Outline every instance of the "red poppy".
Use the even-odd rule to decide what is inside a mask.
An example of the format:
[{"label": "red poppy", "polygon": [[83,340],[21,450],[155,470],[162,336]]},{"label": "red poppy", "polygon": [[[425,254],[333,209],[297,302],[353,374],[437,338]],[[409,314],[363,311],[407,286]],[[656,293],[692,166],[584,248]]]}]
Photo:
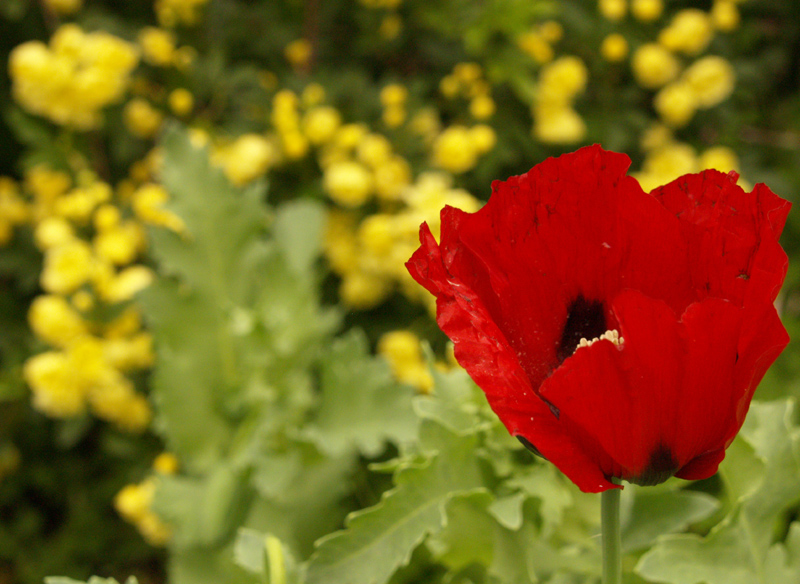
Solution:
[{"label": "red poppy", "polygon": [[552,462],[586,493],[615,488],[612,477],[643,485],[657,484],[672,476],[699,480],[713,475],[745,418],[755,387],[789,340],[773,305],[787,270],[787,256],[777,242],[791,206],[760,183],[749,194],[736,184],[739,175],[710,170],[682,177],[648,194],[628,175],[629,157],[593,146],[539,164],[524,175],[493,183],[490,201],[475,214],[445,206],[441,213],[441,244],[437,244],[426,223],[420,229],[421,245],[407,264],[410,274],[437,298],[437,323],[454,342],[456,358],[485,392],[491,406],[510,431]]}]

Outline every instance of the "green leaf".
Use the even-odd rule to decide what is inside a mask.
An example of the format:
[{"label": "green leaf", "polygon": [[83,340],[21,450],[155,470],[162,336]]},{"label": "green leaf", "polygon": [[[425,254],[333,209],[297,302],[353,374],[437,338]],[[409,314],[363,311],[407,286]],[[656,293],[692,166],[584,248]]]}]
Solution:
[{"label": "green leaf", "polygon": [[233,551],[236,564],[248,571],[262,577],[261,581],[265,584],[294,584],[300,581],[300,577],[297,564],[292,554],[280,540],[271,534],[264,534],[252,529],[242,528],[238,532]]},{"label": "green leaf", "polygon": [[421,445],[430,454],[425,464],[403,467],[396,475],[396,487],[387,493],[378,505],[350,516],[345,530],[321,539],[308,567],[307,580],[310,584],[383,584],[396,569],[408,562],[412,551],[428,534],[439,531],[445,524],[444,506],[455,495],[482,487],[482,478],[475,454],[478,438],[474,435],[460,436],[437,424],[427,421],[420,426]]},{"label": "green leaf", "polygon": [[[56,576],[45,578],[45,584],[83,584],[85,582],[66,577]],[[102,578],[97,576],[93,576],[84,584],[119,584],[117,580],[113,578]],[[138,580],[134,576],[130,576],[125,582],[125,584],[138,584]]]},{"label": "green leaf", "polygon": [[542,532],[545,537],[550,536],[557,528],[561,524],[564,513],[574,502],[569,485],[565,483],[565,479],[555,469],[550,463],[533,465],[525,474],[519,474],[507,481],[508,486],[518,489],[528,497],[540,500],[539,513],[542,518]]},{"label": "green leaf", "polygon": [[627,484],[623,494],[622,543],[625,552],[648,548],[658,536],[683,530],[690,524],[698,522],[708,517],[719,507],[717,500],[709,495],[691,491],[663,491]]},{"label": "green leaf", "polygon": [[[776,523],[785,512],[800,501],[800,434],[791,423],[792,402],[775,402],[763,404],[754,403],[737,441],[746,441],[751,449],[751,455],[760,459],[762,465],[752,462],[742,465],[742,458],[747,456],[748,448],[733,449],[737,456],[722,463],[720,471],[729,491],[736,502],[731,513],[704,538],[693,534],[663,536],[640,560],[635,570],[642,576],[653,581],[677,584],[775,584],[783,581],[774,580],[775,574],[791,573],[796,534],[792,532],[786,548],[779,544],[772,544]],[[762,480],[743,476],[743,471],[758,471],[763,468]]]},{"label": "green leaf", "polygon": [[383,450],[387,441],[399,443],[411,440],[417,433],[418,419],[414,414],[410,403],[415,391],[410,387],[398,384],[392,377],[388,364],[383,360],[369,355],[369,344],[365,334],[357,329],[353,329],[344,336],[334,342],[329,352],[322,361],[321,390],[321,401],[313,424],[307,432],[320,449],[335,456],[356,449],[368,457],[376,456]]},{"label": "green leaf", "polygon": [[314,262],[320,255],[325,218],[324,209],[319,202],[301,199],[282,204],[278,209],[273,228],[275,240],[286,258],[289,267],[298,274],[305,274],[309,272]]},{"label": "green leaf", "polygon": [[[448,372],[443,372],[434,367],[430,367],[434,382],[434,389],[431,394],[417,396],[413,402],[414,410],[420,418],[433,420],[447,427],[453,431],[461,433],[474,431],[482,421],[478,415],[475,400],[475,385],[463,369],[458,368]],[[432,363],[432,355],[428,360]]]}]

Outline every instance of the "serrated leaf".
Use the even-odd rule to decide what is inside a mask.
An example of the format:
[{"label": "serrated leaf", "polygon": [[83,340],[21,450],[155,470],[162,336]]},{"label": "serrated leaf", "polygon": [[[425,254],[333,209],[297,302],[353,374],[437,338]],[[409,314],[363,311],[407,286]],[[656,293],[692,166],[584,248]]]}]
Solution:
[{"label": "serrated leaf", "polygon": [[[674,584],[775,584],[765,567],[771,557],[773,566],[779,566],[777,552],[771,544],[776,520],[787,510],[800,502],[800,462],[797,451],[800,437],[791,424],[792,402],[776,402],[764,404],[753,403],[747,419],[737,440],[746,440],[752,448],[752,454],[763,461],[763,481],[753,481],[741,476],[741,467],[734,473],[735,481],[727,481],[726,476],[734,470],[730,467],[735,461],[723,461],[721,473],[733,495],[738,501],[731,513],[704,538],[691,534],[661,537],[650,551],[641,558],[635,570],[642,576],[653,581]],[[757,464],[749,464],[744,468],[759,469]],[[739,454],[747,453],[745,449],[740,449]]]},{"label": "serrated leaf", "polygon": [[404,467],[396,474],[396,487],[387,493],[378,505],[351,515],[344,530],[322,539],[308,565],[307,580],[310,584],[384,584],[398,567],[407,563],[414,548],[430,533],[440,530],[445,523],[444,506],[452,496],[484,486],[475,454],[477,439],[475,435],[460,436],[433,422],[423,422],[420,431],[422,445],[430,457],[425,465]]},{"label": "serrated leaf", "polygon": [[546,537],[550,536],[561,522],[565,510],[573,504],[573,498],[569,486],[565,483],[563,477],[559,475],[553,466],[549,464],[538,464],[533,466],[524,474],[517,475],[506,482],[509,486],[518,489],[526,496],[535,498],[540,501],[539,512],[542,518],[542,534]]},{"label": "serrated leaf", "polygon": [[384,448],[387,441],[405,442],[416,436],[418,421],[411,408],[411,400],[415,391],[411,388],[397,383],[392,377],[388,365],[384,360],[370,356],[368,340],[363,332],[357,329],[353,329],[344,336],[336,340],[322,362],[321,389],[321,400],[313,425],[308,429],[308,434],[322,450],[333,455],[339,455],[355,448],[367,457],[378,455]]},{"label": "serrated leaf", "polygon": [[[430,367],[434,382],[434,389],[431,394],[418,396],[414,399],[413,406],[415,411],[419,417],[433,420],[449,428],[454,431],[463,433],[475,430],[481,422],[474,399],[474,383],[463,369],[457,369],[447,372],[443,372],[434,367]],[[432,362],[431,356],[428,361]]]},{"label": "serrated leaf", "polygon": [[795,584],[800,581],[800,522],[792,522],[785,544],[776,544],[770,548],[764,565],[765,581],[775,584]]}]

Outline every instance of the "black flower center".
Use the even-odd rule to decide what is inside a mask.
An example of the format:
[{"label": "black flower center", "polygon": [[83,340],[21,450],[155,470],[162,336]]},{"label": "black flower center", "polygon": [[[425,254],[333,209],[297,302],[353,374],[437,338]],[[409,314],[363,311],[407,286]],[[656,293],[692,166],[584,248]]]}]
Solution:
[{"label": "black flower center", "polygon": [[557,352],[557,357],[560,363],[573,354],[582,338],[589,340],[599,337],[605,333],[607,329],[603,302],[596,300],[588,300],[579,294],[568,308],[567,317]]},{"label": "black flower center", "polygon": [[639,476],[627,479],[632,483],[642,486],[654,486],[664,482],[672,476],[678,469],[678,464],[669,448],[663,444],[659,444],[652,452],[648,464],[644,470]]}]

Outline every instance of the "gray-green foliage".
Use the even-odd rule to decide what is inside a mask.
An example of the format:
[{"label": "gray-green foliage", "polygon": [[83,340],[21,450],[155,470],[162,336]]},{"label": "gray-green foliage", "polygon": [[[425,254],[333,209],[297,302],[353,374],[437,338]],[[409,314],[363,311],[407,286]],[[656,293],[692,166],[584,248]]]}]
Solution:
[{"label": "gray-green foliage", "polygon": [[[483,394],[463,371],[433,371],[435,391],[423,396],[394,381],[386,363],[372,355],[366,335],[357,328],[338,334],[339,315],[320,304],[318,267],[322,206],[307,199],[272,208],[265,201],[264,187],[234,188],[180,130],[165,135],[163,180],[171,196],[171,208],[186,224],[185,234],[156,229],[151,240],[161,277],[141,299],[160,354],[152,383],[160,433],[184,465],[181,474],[161,479],[154,506],[175,529],[170,551],[170,580],[178,584],[256,581],[279,584],[399,584],[421,578],[433,582],[586,584],[599,581],[599,496],[582,493],[549,464],[532,456],[511,438],[489,409]],[[675,584],[796,583],[800,574],[800,528],[785,525],[785,514],[800,501],[800,440],[788,403],[754,404],[740,437],[734,442],[722,467],[727,504],[676,479],[654,489],[627,486],[623,494],[623,544],[630,578]],[[684,533],[690,526],[708,524],[718,517],[709,534]],[[366,503],[357,498],[370,489],[379,488]]]}]

